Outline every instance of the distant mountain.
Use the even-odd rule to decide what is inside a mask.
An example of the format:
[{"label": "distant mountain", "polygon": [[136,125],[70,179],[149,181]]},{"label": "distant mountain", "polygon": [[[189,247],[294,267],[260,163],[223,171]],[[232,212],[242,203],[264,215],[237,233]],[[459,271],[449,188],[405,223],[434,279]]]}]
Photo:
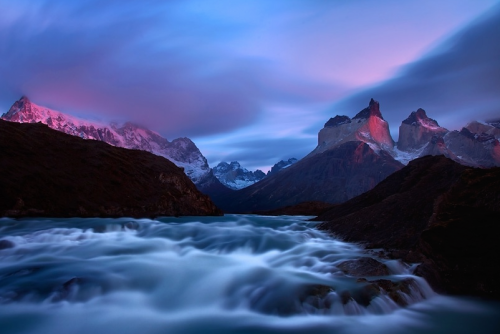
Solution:
[{"label": "distant mountain", "polygon": [[418,157],[429,155],[443,155],[461,164],[473,167],[479,167],[486,168],[496,166],[500,166],[500,129],[489,123],[483,123],[475,121],[470,123],[459,131],[448,131],[447,129],[440,127],[436,121],[427,117],[426,112],[422,109],[418,109],[417,112],[412,112],[408,118],[403,121],[399,129],[399,140],[397,144],[397,148],[391,153],[398,159],[405,163]]},{"label": "distant mountain", "polygon": [[399,143],[395,143],[390,135],[388,123],[384,119],[377,101],[371,99],[368,106],[351,118],[344,115],[338,115],[328,120],[318,134],[318,146],[304,158],[278,173],[271,173],[264,179],[248,187],[229,194],[222,195],[211,193],[212,197],[217,205],[229,212],[244,212],[267,211],[308,201],[318,201],[335,204],[344,202],[372,188],[386,177],[401,168],[411,160],[427,155],[443,155],[464,165],[476,167],[485,167],[500,166],[500,145],[498,139],[500,132],[499,121],[471,123],[460,131],[450,131],[440,126],[436,120],[429,118],[423,108],[413,112],[400,125]]},{"label": "distant mountain", "polygon": [[360,112],[352,119],[346,116],[340,116],[329,120],[318,136],[318,144],[317,148],[301,160],[276,173],[272,174],[260,181],[246,188],[223,195],[209,193],[216,204],[227,212],[244,212],[267,211],[308,201],[318,201],[330,203],[340,203],[369,190],[389,175],[403,167],[389,152],[393,149],[394,143],[390,135],[388,125],[384,120],[379,109],[379,103],[372,99],[367,107]]},{"label": "distant mountain", "polygon": [[347,116],[336,116],[330,119],[320,131],[318,135],[318,146],[307,156],[312,156],[326,151],[347,142],[354,141],[360,141],[367,144],[375,151],[385,150],[391,152],[394,146],[394,142],[390,134],[388,123],[384,120],[380,111],[379,103],[371,98],[368,107],[359,112],[355,117],[351,119]]},{"label": "distant mountain", "polygon": [[205,182],[210,176],[210,169],[206,159],[192,141],[188,138],[178,138],[171,142],[152,131],[131,123],[120,125],[115,123],[105,124],[83,120],[33,103],[27,97],[23,97],[14,103],[8,112],[2,115],[1,119],[12,122],[25,123],[41,123],[46,124],[53,129],[85,139],[99,140],[115,146],[146,151],[167,158],[178,166],[184,168],[184,172],[196,185]]},{"label": "distant mountain", "polygon": [[284,169],[289,167],[298,161],[296,158],[291,158],[286,161],[282,160],[277,163],[270,169],[266,175],[266,176],[270,176],[275,174]]},{"label": "distant mountain", "polygon": [[402,122],[399,129],[399,139],[397,143],[397,149],[404,151],[419,150],[429,143],[434,136],[442,136],[448,132],[448,130],[439,126],[438,122],[433,119],[429,118],[424,110],[420,108],[416,112],[412,112],[409,117]]},{"label": "distant mountain", "polygon": [[231,189],[238,190],[249,186],[263,179],[267,175],[259,169],[255,171],[249,171],[245,168],[241,167],[240,163],[236,161],[230,162],[232,163],[222,162],[215,167],[213,169],[214,176],[224,185]]},{"label": "distant mountain", "polygon": [[216,204],[226,212],[244,212],[265,211],[296,204],[306,201],[319,201],[333,203],[341,203],[372,188],[386,177],[404,166],[384,151],[377,153],[366,143],[351,141],[340,145],[340,146],[301,160],[293,165],[246,188],[233,192],[226,196],[218,196],[214,194],[209,194]]},{"label": "distant mountain", "polygon": [[51,129],[46,125],[38,123],[30,124],[21,124],[0,120],[0,216],[21,217],[27,216],[46,217],[115,217],[130,216],[137,217],[195,215],[218,215],[223,214],[207,196],[201,193],[183,172],[181,168],[164,158],[141,150],[133,150],[115,147],[98,140],[86,140]]},{"label": "distant mountain", "polygon": [[240,165],[240,163],[236,161],[230,163],[222,162],[212,169],[215,177],[225,186],[233,190],[237,190],[245,188],[260,181],[266,177],[273,175],[299,161],[295,158],[291,158],[286,161],[282,160],[277,163],[269,170],[267,174],[258,169],[254,171],[250,171]]},{"label": "distant mountain", "polygon": [[500,288],[496,269],[496,265],[500,260],[500,246],[496,232],[500,210],[500,168],[481,169],[464,166],[442,156],[426,156],[412,161],[406,166],[388,177],[373,189],[342,204],[335,206],[314,220],[323,221],[318,228],[331,232],[347,241],[363,243],[368,248],[385,249],[388,256],[403,260],[409,263],[419,263],[415,270],[416,274],[425,277],[434,288],[448,293],[474,295],[500,299]]}]

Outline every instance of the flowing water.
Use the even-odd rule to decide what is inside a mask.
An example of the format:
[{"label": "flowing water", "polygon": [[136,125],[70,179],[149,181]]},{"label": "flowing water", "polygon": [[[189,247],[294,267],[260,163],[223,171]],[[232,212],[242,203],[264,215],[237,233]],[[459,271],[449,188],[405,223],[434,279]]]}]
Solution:
[{"label": "flowing water", "polygon": [[[121,333],[436,333],[500,333],[500,305],[496,303],[464,298],[440,296],[434,293],[423,279],[411,275],[414,266],[393,260],[376,259],[387,265],[389,272],[382,276],[361,278],[344,273],[339,267],[342,262],[369,256],[358,246],[342,242],[314,229],[315,223],[307,222],[305,217],[278,217],[227,215],[223,217],[138,219],[0,219],[0,333]],[[381,280],[403,288],[388,293],[369,282]]]}]

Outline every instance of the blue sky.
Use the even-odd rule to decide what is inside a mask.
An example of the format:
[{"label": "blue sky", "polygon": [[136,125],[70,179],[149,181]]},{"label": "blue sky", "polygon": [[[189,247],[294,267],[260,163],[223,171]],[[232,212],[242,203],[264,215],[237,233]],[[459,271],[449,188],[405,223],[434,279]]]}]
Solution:
[{"label": "blue sky", "polygon": [[367,105],[371,97],[377,99],[395,137],[401,121],[418,108],[423,108],[443,126],[456,130],[473,118],[485,119],[500,116],[500,53],[499,46],[500,6],[497,0],[469,0],[413,1],[379,0],[328,1],[312,0],[259,0],[249,1],[227,0],[132,1],[62,0],[0,0],[0,111],[5,112],[15,100],[25,94],[35,102],[73,115],[93,119],[133,121],[157,131],[169,139],[184,136],[192,138],[212,166],[220,161],[236,160],[249,169],[269,167],[279,160],[294,157],[300,158],[315,148],[318,132],[326,121],[337,114],[353,116]]}]

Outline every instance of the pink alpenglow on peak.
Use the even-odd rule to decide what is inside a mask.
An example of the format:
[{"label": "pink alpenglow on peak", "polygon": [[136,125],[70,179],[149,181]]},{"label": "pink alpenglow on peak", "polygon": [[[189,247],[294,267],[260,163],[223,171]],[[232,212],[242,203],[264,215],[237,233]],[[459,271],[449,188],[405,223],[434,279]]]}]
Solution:
[{"label": "pink alpenglow on peak", "polygon": [[206,159],[192,141],[187,138],[179,138],[170,142],[155,132],[128,122],[120,126],[115,123],[108,124],[86,121],[33,103],[24,96],[14,103],[8,112],[2,115],[1,119],[8,121],[22,123],[35,123],[40,122],[47,125],[51,128],[71,135],[78,136],[84,139],[99,140],[114,146],[147,151],[166,158],[170,160],[178,166],[184,168],[185,173],[195,183],[201,182],[211,173]]},{"label": "pink alpenglow on peak", "polygon": [[367,143],[375,152],[382,150],[391,151],[394,146],[394,142],[390,134],[388,123],[384,120],[380,111],[380,103],[371,98],[368,107],[362,110],[351,119],[347,116],[336,116],[330,119],[320,131],[318,135],[318,145],[314,151],[308,155],[311,156],[339,146],[344,143],[351,141],[359,141]]},{"label": "pink alpenglow on peak", "polygon": [[419,150],[429,143],[434,136],[440,137],[445,135],[448,131],[447,129],[440,127],[437,121],[428,117],[424,109],[419,108],[416,112],[412,112],[401,124],[399,130],[399,138],[397,148],[404,151]]}]

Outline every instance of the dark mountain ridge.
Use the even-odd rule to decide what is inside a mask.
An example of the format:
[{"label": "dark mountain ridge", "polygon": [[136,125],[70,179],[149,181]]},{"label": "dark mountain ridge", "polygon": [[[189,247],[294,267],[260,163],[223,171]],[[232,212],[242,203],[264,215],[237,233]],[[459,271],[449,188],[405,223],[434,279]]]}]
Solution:
[{"label": "dark mountain ridge", "polygon": [[115,147],[98,140],[86,140],[51,129],[46,125],[39,123],[17,123],[0,120],[0,216],[20,217],[27,216],[72,217],[107,217],[128,216],[139,217],[193,215],[219,215],[223,213],[212,203],[209,197],[200,193],[180,168],[164,158],[142,150],[134,150]]},{"label": "dark mountain ridge", "polygon": [[390,257],[400,258],[407,262],[420,263],[415,272],[424,277],[436,290],[456,294],[470,294],[500,299],[500,287],[497,282],[500,256],[500,245],[497,240],[500,211],[500,168],[483,169],[466,167],[442,156],[427,156],[414,160],[402,169],[389,176],[371,190],[331,209],[314,220],[323,221],[318,227],[334,234],[347,241],[364,243],[367,248],[384,248]]}]

